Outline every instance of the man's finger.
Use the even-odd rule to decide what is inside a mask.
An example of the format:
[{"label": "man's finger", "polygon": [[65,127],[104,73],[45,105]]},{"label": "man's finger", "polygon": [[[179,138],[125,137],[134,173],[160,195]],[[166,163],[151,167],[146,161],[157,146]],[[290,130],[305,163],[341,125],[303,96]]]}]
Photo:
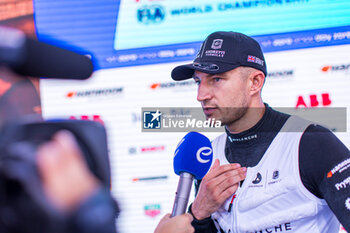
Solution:
[{"label": "man's finger", "polygon": [[[208,180],[221,175],[222,174],[232,170],[235,170],[241,167],[241,165],[237,163],[232,163],[234,164],[225,164],[220,166],[214,167],[214,166],[212,167],[204,178]],[[216,164],[216,160],[214,164],[215,166]]]},{"label": "man's finger", "polygon": [[192,222],[193,220],[193,216],[191,214],[187,213],[185,213],[184,216],[186,216],[189,220],[189,222]]}]

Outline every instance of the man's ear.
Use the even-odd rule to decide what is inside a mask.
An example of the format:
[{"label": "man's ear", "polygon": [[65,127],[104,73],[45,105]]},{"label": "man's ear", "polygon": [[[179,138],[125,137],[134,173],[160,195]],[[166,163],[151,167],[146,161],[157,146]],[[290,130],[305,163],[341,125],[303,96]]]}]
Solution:
[{"label": "man's ear", "polygon": [[255,95],[256,93],[260,92],[264,84],[265,80],[265,76],[263,72],[258,70],[256,70],[252,72],[249,77],[250,85],[250,93],[251,95]]}]

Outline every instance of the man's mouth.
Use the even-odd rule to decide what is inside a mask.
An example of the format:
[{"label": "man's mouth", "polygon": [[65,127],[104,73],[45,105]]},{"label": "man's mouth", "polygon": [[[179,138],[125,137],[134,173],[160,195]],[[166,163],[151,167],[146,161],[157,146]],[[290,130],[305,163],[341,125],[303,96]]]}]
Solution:
[{"label": "man's mouth", "polygon": [[203,107],[203,111],[206,116],[209,116],[213,114],[218,108],[216,107]]}]

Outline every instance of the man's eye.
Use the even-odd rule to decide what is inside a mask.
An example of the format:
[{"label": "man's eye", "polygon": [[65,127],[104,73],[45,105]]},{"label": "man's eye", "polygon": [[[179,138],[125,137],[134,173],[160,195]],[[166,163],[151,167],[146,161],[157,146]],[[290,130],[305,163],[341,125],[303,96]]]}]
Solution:
[{"label": "man's eye", "polygon": [[200,80],[194,80],[194,81],[198,86],[200,84]]},{"label": "man's eye", "polygon": [[214,81],[217,82],[221,81],[221,78],[214,78]]}]

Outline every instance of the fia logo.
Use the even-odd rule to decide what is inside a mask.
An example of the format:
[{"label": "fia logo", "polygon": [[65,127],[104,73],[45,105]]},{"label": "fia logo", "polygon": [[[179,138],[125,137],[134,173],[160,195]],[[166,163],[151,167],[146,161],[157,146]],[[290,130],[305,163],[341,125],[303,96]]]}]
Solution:
[{"label": "fia logo", "polygon": [[165,11],[163,7],[159,5],[145,5],[137,10],[137,18],[139,22],[144,24],[159,23],[163,21],[165,17]]},{"label": "fia logo", "polygon": [[211,46],[212,49],[220,49],[221,48],[223,43],[223,39],[216,39],[214,40],[213,41],[213,42]]},{"label": "fia logo", "polygon": [[162,113],[158,110],[156,111],[144,111],[143,114],[143,128],[146,129],[160,129],[161,127],[161,115]]},{"label": "fia logo", "polygon": [[255,179],[251,182],[254,184],[259,184],[260,183],[262,179],[262,175],[258,172]]}]

